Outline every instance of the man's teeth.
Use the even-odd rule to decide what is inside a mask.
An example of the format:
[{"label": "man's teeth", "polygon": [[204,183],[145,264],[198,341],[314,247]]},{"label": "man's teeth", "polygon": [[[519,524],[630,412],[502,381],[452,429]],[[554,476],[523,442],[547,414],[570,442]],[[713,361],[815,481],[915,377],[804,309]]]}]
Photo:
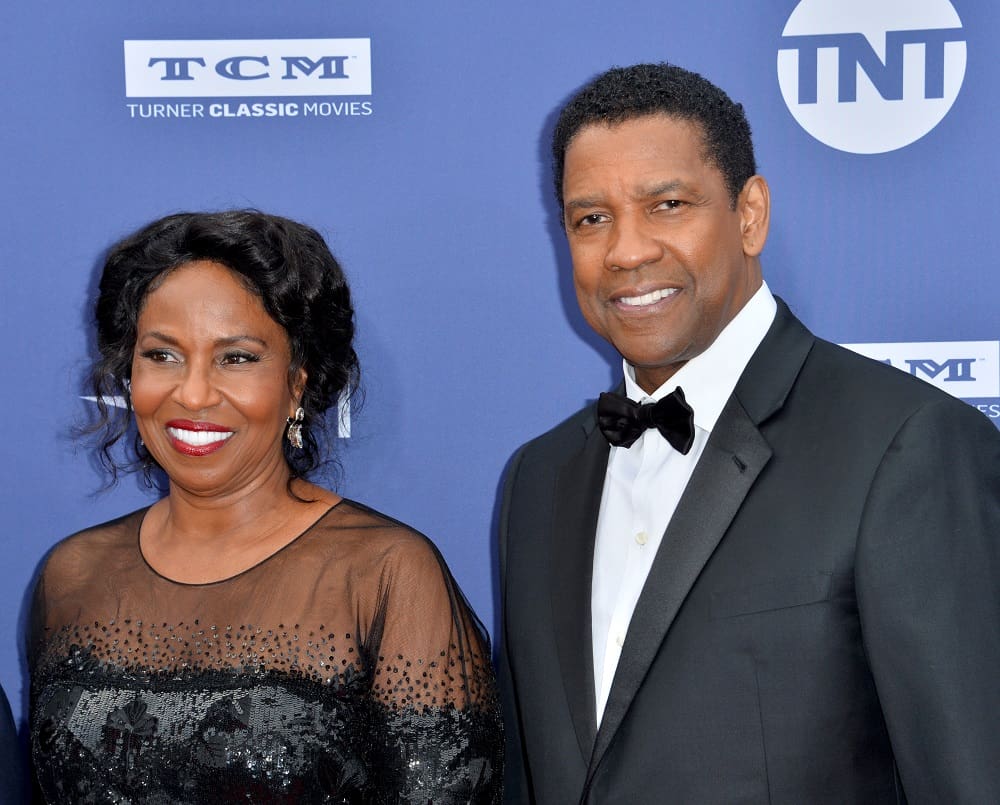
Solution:
[{"label": "man's teeth", "polygon": [[675,293],[677,289],[673,288],[667,288],[653,291],[649,293],[634,297],[623,297],[619,300],[622,304],[630,306],[640,306],[653,304]]},{"label": "man's teeth", "polygon": [[206,431],[194,431],[175,428],[167,428],[168,434],[174,438],[186,444],[193,446],[202,446],[226,440],[232,436],[234,432]]}]

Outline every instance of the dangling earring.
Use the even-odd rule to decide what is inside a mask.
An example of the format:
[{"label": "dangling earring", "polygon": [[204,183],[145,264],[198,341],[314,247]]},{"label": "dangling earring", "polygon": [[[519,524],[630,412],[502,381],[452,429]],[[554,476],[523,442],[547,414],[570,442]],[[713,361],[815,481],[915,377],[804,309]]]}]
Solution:
[{"label": "dangling earring", "polygon": [[298,407],[295,412],[294,417],[287,417],[287,439],[292,446],[297,449],[302,449],[303,444],[302,434],[303,422],[305,414],[303,407]]}]

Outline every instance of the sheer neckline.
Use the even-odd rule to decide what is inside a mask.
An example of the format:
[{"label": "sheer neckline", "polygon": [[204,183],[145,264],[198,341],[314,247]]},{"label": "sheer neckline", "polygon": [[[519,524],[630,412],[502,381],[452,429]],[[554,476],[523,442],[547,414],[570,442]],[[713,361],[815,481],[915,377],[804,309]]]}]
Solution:
[{"label": "sheer neckline", "polygon": [[179,587],[196,588],[203,588],[228,583],[240,578],[256,570],[301,541],[321,522],[333,511],[349,500],[342,496],[337,502],[331,505],[292,539],[271,553],[252,565],[236,573],[221,579],[205,582],[185,582],[174,579],[160,572],[148,561],[143,551],[141,543],[141,529],[147,515],[151,509],[151,505],[142,510],[135,531],[135,548],[144,567],[156,577],[168,583]]}]

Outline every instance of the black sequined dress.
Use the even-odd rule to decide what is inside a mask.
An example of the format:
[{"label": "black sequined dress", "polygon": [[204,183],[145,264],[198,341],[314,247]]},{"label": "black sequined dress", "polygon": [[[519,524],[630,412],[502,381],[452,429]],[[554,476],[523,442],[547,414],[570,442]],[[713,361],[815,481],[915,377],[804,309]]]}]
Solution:
[{"label": "black sequined dress", "polygon": [[32,627],[32,752],[38,785],[48,803],[499,803],[502,774],[502,732],[487,639],[433,545],[418,532],[347,499],[336,505],[300,537],[260,564],[232,578],[209,584],[180,584],[158,575],[143,559],[137,538],[145,509],[66,539],[52,551],[37,586]]}]

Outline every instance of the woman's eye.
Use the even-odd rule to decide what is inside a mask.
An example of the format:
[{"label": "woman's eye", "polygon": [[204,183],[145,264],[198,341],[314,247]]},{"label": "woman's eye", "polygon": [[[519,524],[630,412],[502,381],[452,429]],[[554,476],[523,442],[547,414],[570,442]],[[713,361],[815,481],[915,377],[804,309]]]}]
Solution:
[{"label": "woman's eye", "polygon": [[156,363],[161,363],[176,362],[177,359],[170,351],[162,349],[150,349],[141,353],[142,357]]},{"label": "woman's eye", "polygon": [[221,363],[224,365],[239,365],[249,363],[258,362],[260,357],[252,353],[240,351],[226,353],[222,358]]}]

